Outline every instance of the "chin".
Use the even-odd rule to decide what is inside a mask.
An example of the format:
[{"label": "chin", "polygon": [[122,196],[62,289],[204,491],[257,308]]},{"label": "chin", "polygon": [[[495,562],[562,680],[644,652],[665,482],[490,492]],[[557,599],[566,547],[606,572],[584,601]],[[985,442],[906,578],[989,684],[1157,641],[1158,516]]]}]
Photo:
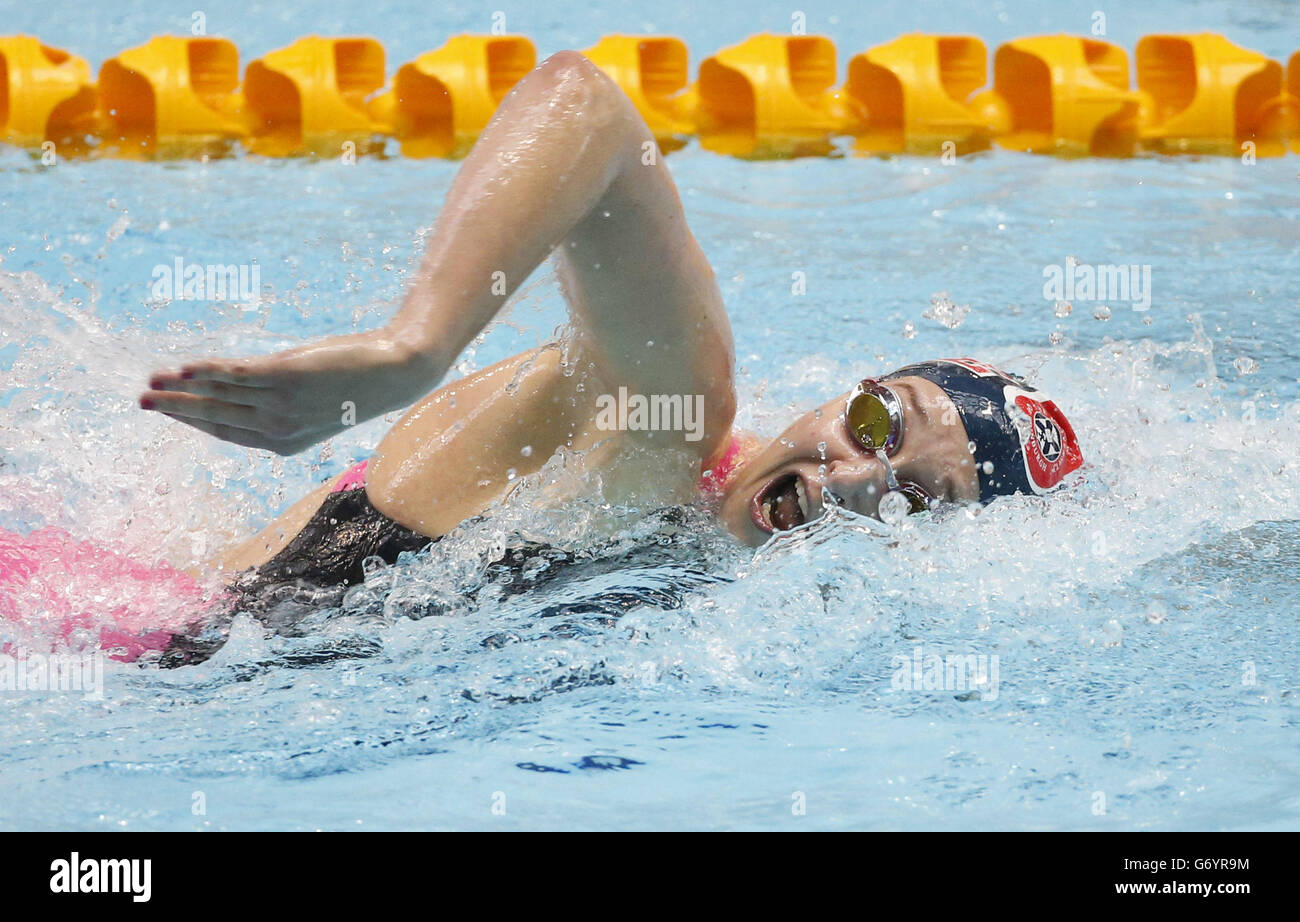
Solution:
[{"label": "chin", "polygon": [[723,499],[719,512],[722,523],[729,533],[742,542],[752,547],[761,547],[771,536],[762,531],[753,523],[751,513],[751,503],[755,492],[760,488],[761,484],[746,483],[738,484],[727,492]]}]

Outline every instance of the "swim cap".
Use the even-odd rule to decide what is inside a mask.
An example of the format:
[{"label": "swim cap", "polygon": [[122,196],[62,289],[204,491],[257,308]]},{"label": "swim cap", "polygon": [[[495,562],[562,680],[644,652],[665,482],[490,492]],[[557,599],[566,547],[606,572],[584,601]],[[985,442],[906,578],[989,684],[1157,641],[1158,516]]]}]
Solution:
[{"label": "swim cap", "polygon": [[1004,373],[993,366],[968,358],[929,361],[906,366],[888,375],[884,380],[913,376],[924,378],[941,387],[952,400],[970,441],[980,489],[980,501],[986,503],[999,496],[1019,493],[1041,495],[1059,485],[1066,475],[1082,466],[1083,456],[1072,427],[1060,409],[1041,392],[1027,384],[1024,379]]}]

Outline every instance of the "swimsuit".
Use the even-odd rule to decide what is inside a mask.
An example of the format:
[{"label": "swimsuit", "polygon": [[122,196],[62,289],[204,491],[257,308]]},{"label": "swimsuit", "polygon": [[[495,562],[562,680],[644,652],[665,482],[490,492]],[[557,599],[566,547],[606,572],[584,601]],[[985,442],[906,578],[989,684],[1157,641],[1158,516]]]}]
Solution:
[{"label": "swimsuit", "polygon": [[[229,588],[229,605],[221,614],[192,631],[175,635],[159,663],[165,667],[198,664],[222,647],[231,618],[242,612],[277,630],[289,629],[302,616],[297,608],[319,609],[327,600],[315,590],[340,590],[364,582],[364,561],[375,556],[392,566],[403,552],[416,552],[439,540],[406,528],[377,510],[368,499],[366,488],[367,459],[348,469],[299,533],[269,561],[239,575]],[[535,578],[521,575],[538,568],[525,566],[540,557],[546,558],[549,578],[578,560],[577,556],[533,541],[511,546],[490,569],[505,595],[521,592],[536,584]],[[735,470],[742,441],[734,437],[720,460],[699,479],[702,494],[720,496]],[[302,605],[284,604],[306,590]]]},{"label": "swimsuit", "polygon": [[303,580],[322,586],[358,584],[364,580],[363,561],[378,556],[391,566],[401,552],[418,551],[434,540],[399,524],[376,509],[369,500],[365,488],[365,471],[369,461],[362,461],[348,470],[300,532],[274,557],[237,581],[233,588],[246,596],[262,595],[268,586]]}]

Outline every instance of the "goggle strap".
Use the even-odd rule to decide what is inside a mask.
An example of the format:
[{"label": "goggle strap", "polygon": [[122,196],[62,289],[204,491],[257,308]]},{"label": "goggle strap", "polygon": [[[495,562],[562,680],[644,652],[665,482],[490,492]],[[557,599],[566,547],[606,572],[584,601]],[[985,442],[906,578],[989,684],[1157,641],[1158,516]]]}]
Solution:
[{"label": "goggle strap", "polygon": [[876,458],[881,462],[885,469],[886,473],[886,481],[888,486],[891,491],[896,491],[901,489],[892,465],[889,460],[887,455],[883,449],[876,449],[875,454]]}]

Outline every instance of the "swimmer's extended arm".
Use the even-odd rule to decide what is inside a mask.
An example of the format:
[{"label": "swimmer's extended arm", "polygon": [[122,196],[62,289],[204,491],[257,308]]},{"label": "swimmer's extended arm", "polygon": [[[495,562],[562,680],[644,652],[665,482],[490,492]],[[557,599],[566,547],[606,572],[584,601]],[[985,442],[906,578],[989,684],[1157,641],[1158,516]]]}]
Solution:
[{"label": "swimmer's extended arm", "polygon": [[141,403],[227,441],[289,454],[343,430],[344,402],[354,403],[357,422],[410,403],[434,387],[462,349],[490,322],[507,298],[556,247],[563,249],[561,270],[580,347],[611,385],[648,393],[704,394],[714,415],[710,428],[729,428],[734,401],[731,380],[732,347],[729,327],[713,273],[685,223],[678,195],[647,127],[625,95],[581,54],[564,52],[553,56],[521,81],[504,102],[459,171],[437,221],[421,265],[394,320],[377,332],[338,337],[262,358],[202,361],[155,376]]}]

